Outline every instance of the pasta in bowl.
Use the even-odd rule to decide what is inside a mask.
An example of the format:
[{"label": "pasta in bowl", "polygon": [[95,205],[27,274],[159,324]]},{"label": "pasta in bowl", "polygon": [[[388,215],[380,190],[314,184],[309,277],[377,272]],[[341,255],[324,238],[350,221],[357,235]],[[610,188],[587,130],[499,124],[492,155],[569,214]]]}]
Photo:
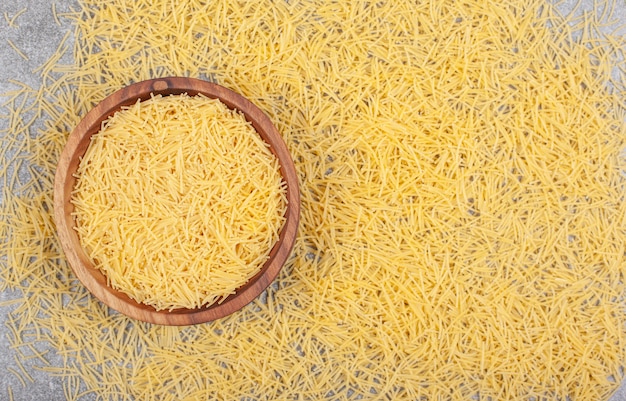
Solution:
[{"label": "pasta in bowl", "polygon": [[60,242],[69,263],[79,279],[95,296],[110,307],[133,318],[157,324],[180,325],[194,324],[221,318],[243,307],[266,289],[287,260],[295,241],[299,216],[299,193],[295,169],[285,143],[267,116],[257,107],[240,95],[216,84],[196,79],[173,77],[145,81],[126,87],[108,97],[87,114],[71,134],[57,167],[54,192],[55,218]]}]

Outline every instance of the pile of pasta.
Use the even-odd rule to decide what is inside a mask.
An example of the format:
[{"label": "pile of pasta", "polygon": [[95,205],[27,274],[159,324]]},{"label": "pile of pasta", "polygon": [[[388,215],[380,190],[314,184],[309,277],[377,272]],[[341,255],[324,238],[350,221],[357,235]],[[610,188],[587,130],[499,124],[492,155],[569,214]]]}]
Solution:
[{"label": "pile of pasta", "polygon": [[[9,312],[10,341],[23,362],[62,377],[67,399],[143,400],[216,399],[241,400],[608,400],[623,380],[626,357],[625,259],[626,239],[626,142],[625,37],[608,27],[619,25],[613,2],[594,1],[594,9],[535,0],[488,2],[479,0],[389,1],[260,1],[80,0],[79,10],[57,16],[72,29],[56,56],[38,70],[41,88],[19,87],[10,98],[2,147],[14,167],[2,161],[6,187],[12,183],[21,190],[4,192],[0,222],[2,287],[19,293]],[[134,321],[103,306],[78,283],[65,262],[54,235],[51,193],[55,164],[69,131],[96,102],[128,83],[172,74],[213,80],[244,95],[266,112],[281,132],[295,161],[301,185],[302,214],[294,253],[276,281],[260,298],[226,319],[189,327],[162,327]],[[32,133],[27,111],[45,127]],[[13,371],[26,382],[28,373],[17,360]],[[61,52],[73,49],[74,62],[62,62]],[[14,178],[24,165],[32,179]]]},{"label": "pile of pasta", "polygon": [[77,181],[72,196],[80,243],[111,286],[123,292],[136,301],[154,307],[158,310],[205,307],[222,301],[246,283],[261,270],[279,236],[284,220],[287,200],[278,160],[242,113],[231,109],[217,99],[183,94],[163,97],[159,95],[120,110],[104,122],[100,131],[93,136],[76,172]]}]

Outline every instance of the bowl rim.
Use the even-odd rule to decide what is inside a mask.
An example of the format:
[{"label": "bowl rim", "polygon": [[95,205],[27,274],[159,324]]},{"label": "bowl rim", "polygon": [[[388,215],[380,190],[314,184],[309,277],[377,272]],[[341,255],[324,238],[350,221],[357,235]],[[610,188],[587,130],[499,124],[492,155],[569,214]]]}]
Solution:
[{"label": "bowl rim", "polygon": [[[282,137],[268,116],[259,108],[243,96],[221,85],[200,79],[184,77],[166,77],[146,80],[131,84],[120,89],[105,98],[87,113],[71,132],[57,164],[53,190],[54,218],[61,247],[71,268],[81,283],[98,299],[111,308],[129,317],[146,322],[164,325],[189,325],[212,321],[234,313],[255,299],[273,282],[288,259],[295,243],[300,215],[300,198],[298,178],[292,158]],[[72,214],[74,207],[70,200],[76,179],[73,175],[89,145],[91,136],[100,131],[102,122],[124,107],[129,106],[140,100],[146,100],[155,95],[179,95],[185,93],[191,96],[202,95],[220,100],[230,108],[240,110],[279,160],[281,174],[286,185],[287,204],[284,223],[280,231],[278,240],[270,252],[268,259],[259,272],[233,294],[218,303],[194,309],[157,310],[151,306],[136,302],[125,294],[108,286],[106,276],[96,268],[80,244]]]}]

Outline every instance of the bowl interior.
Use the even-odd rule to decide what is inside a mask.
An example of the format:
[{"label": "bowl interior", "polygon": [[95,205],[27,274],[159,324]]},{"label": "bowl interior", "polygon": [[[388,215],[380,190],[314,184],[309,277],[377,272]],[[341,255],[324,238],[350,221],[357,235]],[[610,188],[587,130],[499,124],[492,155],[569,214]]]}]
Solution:
[{"label": "bowl interior", "polygon": [[[143,81],[123,88],[106,98],[87,114],[71,133],[58,163],[54,187],[54,212],[60,243],[71,267],[79,279],[97,298],[110,307],[130,317],[152,323],[168,325],[189,325],[215,320],[237,311],[261,294],[276,277],[289,256],[295,241],[299,221],[300,201],[297,176],[293,162],[284,141],[266,114],[244,97],[222,86],[198,79],[178,77],[170,77]],[[269,144],[271,150],[278,159],[281,173],[286,184],[287,207],[285,221],[276,244],[272,249],[266,262],[255,276],[222,302],[196,309],[157,310],[151,306],[138,303],[123,293],[108,286],[106,277],[93,264],[81,245],[75,229],[75,222],[72,216],[74,209],[71,199],[71,194],[76,182],[74,175],[89,145],[91,136],[99,131],[103,122],[124,106],[132,105],[138,100],[147,100],[153,95],[175,95],[184,93],[193,96],[199,94],[218,99],[232,109],[240,110],[262,138]]]}]

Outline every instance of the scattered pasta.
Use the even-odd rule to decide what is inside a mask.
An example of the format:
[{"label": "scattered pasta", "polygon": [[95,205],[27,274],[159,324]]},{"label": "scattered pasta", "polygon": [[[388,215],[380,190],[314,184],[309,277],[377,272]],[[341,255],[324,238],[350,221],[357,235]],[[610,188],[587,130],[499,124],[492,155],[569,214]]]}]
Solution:
[{"label": "scattered pasta", "polygon": [[[12,306],[9,321],[16,343],[47,343],[64,361],[41,369],[64,378],[67,398],[78,399],[86,395],[109,400],[227,399],[232,400],[608,400],[622,382],[626,358],[625,261],[626,237],[626,98],[623,36],[603,29],[613,23],[614,2],[595,1],[596,10],[561,13],[562,7],[542,0],[494,2],[477,0],[391,1],[259,1],[81,0],[78,11],[58,17],[74,24],[74,64],[52,63],[40,70],[41,88],[20,88],[7,102],[9,124],[0,147],[14,164],[0,166],[19,191],[4,191],[0,222],[2,287],[21,292],[23,303]],[[117,89],[133,82],[172,74],[213,80],[246,96],[266,112],[283,135],[299,172],[302,211],[295,251],[278,278],[261,297],[233,315],[211,323],[187,327],[162,327],[134,321],[104,307],[77,282],[64,260],[53,231],[51,193],[55,164],[68,132],[92,106]],[[31,123],[20,111],[30,108],[47,126],[35,135],[24,135]],[[30,181],[14,177],[19,169],[29,171]]]}]

